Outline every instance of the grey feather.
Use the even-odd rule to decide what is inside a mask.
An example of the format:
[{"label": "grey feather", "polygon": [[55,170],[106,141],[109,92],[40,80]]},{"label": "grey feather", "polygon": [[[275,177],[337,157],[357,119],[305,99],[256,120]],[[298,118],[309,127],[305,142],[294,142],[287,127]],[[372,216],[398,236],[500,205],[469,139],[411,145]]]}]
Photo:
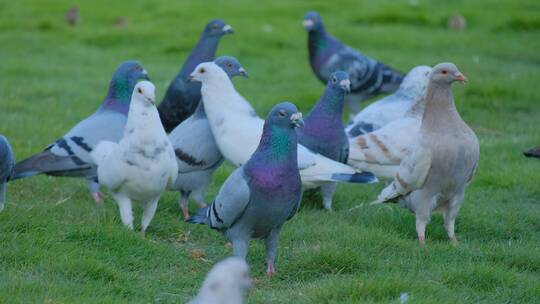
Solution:
[{"label": "grey feather", "polygon": [[2,135],[0,135],[0,212],[4,209],[7,182],[11,179],[13,175],[13,171],[15,160],[11,146],[8,140]]}]

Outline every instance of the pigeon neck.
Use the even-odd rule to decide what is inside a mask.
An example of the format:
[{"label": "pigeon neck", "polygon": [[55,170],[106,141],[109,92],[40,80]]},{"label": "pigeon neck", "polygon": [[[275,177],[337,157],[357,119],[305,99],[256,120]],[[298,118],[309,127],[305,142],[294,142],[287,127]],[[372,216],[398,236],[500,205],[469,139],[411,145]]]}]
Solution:
[{"label": "pigeon neck", "polygon": [[403,92],[403,98],[410,98],[414,100],[414,102],[412,106],[408,109],[405,115],[406,116],[412,117],[416,117],[423,116],[425,110],[426,104],[426,97],[422,95],[418,94],[414,94],[411,92],[406,92],[408,93]]},{"label": "pigeon neck", "polygon": [[341,119],[343,110],[345,93],[341,90],[335,88],[327,87],[319,101],[311,111],[305,118],[306,126],[310,125],[310,120],[319,121],[323,120],[336,122],[341,126]]},{"label": "pigeon neck", "polygon": [[460,118],[459,114],[456,109],[450,84],[439,84],[431,81],[428,86],[425,98],[425,107],[422,122],[422,130],[429,132],[431,131],[443,129],[447,130],[454,126],[456,119]]},{"label": "pigeon neck", "polygon": [[260,142],[252,157],[253,161],[248,161],[247,167],[253,166],[249,163],[253,164],[258,163],[278,163],[293,167],[297,167],[297,141],[296,132],[292,129],[276,126],[269,123],[265,122]]},{"label": "pigeon neck", "polygon": [[165,133],[156,107],[142,100],[138,100],[136,101],[132,101],[130,106],[124,135],[126,137],[136,130],[138,138],[156,138],[159,134],[157,130],[161,129],[164,135]]},{"label": "pigeon neck", "polygon": [[108,93],[103,102],[99,110],[110,110],[122,113],[127,114],[130,106],[131,96],[134,86],[134,84],[132,84],[126,79],[116,78],[116,77],[111,80]]},{"label": "pigeon neck", "polygon": [[193,114],[193,117],[196,118],[206,118],[206,113],[204,109],[204,105],[202,101],[201,100],[198,105]]},{"label": "pigeon neck", "polygon": [[327,33],[325,28],[323,24],[321,24],[318,28],[313,30],[309,31],[308,40],[308,45],[311,59],[315,59],[314,58],[318,52],[322,52],[328,45]]},{"label": "pigeon neck", "polygon": [[213,61],[221,36],[206,36],[204,32],[200,38],[198,42],[186,60],[182,69],[180,76],[184,78],[191,74],[198,64],[205,62]]}]

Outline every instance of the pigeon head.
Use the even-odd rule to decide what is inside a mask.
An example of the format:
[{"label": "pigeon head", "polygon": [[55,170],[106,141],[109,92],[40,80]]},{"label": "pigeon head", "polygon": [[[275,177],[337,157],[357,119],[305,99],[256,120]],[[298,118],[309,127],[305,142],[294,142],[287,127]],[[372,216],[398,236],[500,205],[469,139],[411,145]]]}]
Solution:
[{"label": "pigeon head", "polygon": [[131,60],[122,63],[116,70],[109,85],[109,90],[102,106],[102,108],[117,110],[121,112],[127,113],[132,93],[136,84],[142,80],[149,80],[148,74],[141,64],[136,61]]},{"label": "pigeon head", "polygon": [[417,66],[410,70],[409,72],[403,80],[400,86],[400,90],[404,90],[413,92],[417,93],[424,92],[426,88],[432,68],[428,66]]},{"label": "pigeon head", "polygon": [[133,92],[133,97],[131,98],[135,101],[142,103],[145,107],[154,106],[155,106],[155,86],[149,81],[144,80],[136,84],[136,85]]},{"label": "pigeon head", "polygon": [[226,72],[216,64],[212,62],[203,62],[205,63],[200,63],[190,75],[188,81],[206,82],[210,81],[215,80],[219,81],[224,79],[228,79]]},{"label": "pigeon head", "polygon": [[231,56],[221,56],[214,61],[214,63],[224,70],[229,77],[229,78],[233,78],[235,76],[242,76],[247,78],[248,74],[246,70],[245,70],[237,59]]},{"label": "pigeon head", "polygon": [[305,14],[304,17],[303,25],[305,30],[309,32],[310,31],[312,31],[320,29],[323,27],[322,18],[318,12],[314,11],[310,11]]},{"label": "pigeon head", "polygon": [[271,110],[266,119],[266,123],[273,126],[283,128],[293,129],[303,125],[302,113],[298,112],[297,107],[293,104],[289,102],[284,102],[277,105]]},{"label": "pigeon head", "polygon": [[220,300],[225,299],[242,297],[243,293],[251,288],[252,282],[249,273],[249,267],[244,260],[236,257],[230,257],[218,263],[211,269],[206,278],[199,294],[199,298],[210,299],[216,299]]},{"label": "pigeon head", "polygon": [[209,37],[220,37],[227,34],[230,34],[235,33],[234,32],[231,26],[227,24],[223,21],[219,19],[214,19],[207,24],[204,30],[203,35]]},{"label": "pigeon head", "polygon": [[348,73],[343,71],[335,71],[337,72],[333,72],[329,78],[328,82],[327,87],[336,90],[341,91],[345,93],[349,93],[350,91],[350,79]]},{"label": "pigeon head", "polygon": [[431,72],[430,77],[431,81],[438,84],[443,85],[449,85],[456,81],[462,82],[466,82],[467,78],[463,75],[453,63],[440,63],[435,66]]}]

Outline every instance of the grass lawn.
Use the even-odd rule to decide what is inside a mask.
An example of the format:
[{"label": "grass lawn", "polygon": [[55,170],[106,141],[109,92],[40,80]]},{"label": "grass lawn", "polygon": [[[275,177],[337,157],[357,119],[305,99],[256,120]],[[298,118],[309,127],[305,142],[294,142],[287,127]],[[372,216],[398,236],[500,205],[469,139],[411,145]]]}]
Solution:
[{"label": "grass lawn", "polygon": [[[79,1],[82,18],[78,27],[66,26],[63,15],[74,1],[0,0],[0,132],[9,138],[19,161],[39,151],[98,108],[116,65],[127,59],[141,60],[157,87],[157,99],[161,100],[167,85],[179,69],[207,21],[218,16],[234,26],[236,34],[224,37],[217,55],[235,55],[250,73],[250,79],[235,79],[237,88],[263,116],[275,104],[286,99],[294,102],[306,113],[324,89],[309,69],[306,36],[301,24],[305,10],[319,9],[330,32],[352,46],[405,72],[416,65],[453,61],[469,79],[468,85],[454,85],[455,100],[463,117],[476,131],[481,141],[481,161],[478,173],[468,192],[456,224],[460,245],[454,248],[447,239],[440,215],[434,216],[427,230],[427,247],[418,247],[413,214],[396,206],[366,207],[348,212],[348,208],[374,199],[382,186],[341,185],[335,197],[335,213],[323,212],[318,195],[306,196],[300,213],[283,228],[277,265],[278,275],[270,279],[264,275],[264,250],[261,242],[253,242],[248,259],[256,282],[248,303],[399,303],[400,294],[409,293],[409,303],[540,303],[540,161],[522,157],[521,151],[540,143],[540,89],[540,1],[469,1],[257,1],[238,0],[228,1]],[[207,271],[216,262],[231,254],[224,237],[206,227],[185,224],[181,219],[175,192],[164,195],[145,239],[121,226],[115,202],[108,196],[104,205],[95,206],[83,180],[42,176],[10,183],[6,210],[0,214],[0,303],[183,303],[195,294]],[[464,32],[448,31],[445,20],[456,11],[464,15],[469,25]],[[233,168],[229,164],[219,169],[206,198],[210,201]],[[128,24],[122,28],[113,24],[119,16],[127,16]],[[204,250],[204,260],[192,256],[193,250]],[[136,224],[140,221],[141,209],[136,209]]]}]

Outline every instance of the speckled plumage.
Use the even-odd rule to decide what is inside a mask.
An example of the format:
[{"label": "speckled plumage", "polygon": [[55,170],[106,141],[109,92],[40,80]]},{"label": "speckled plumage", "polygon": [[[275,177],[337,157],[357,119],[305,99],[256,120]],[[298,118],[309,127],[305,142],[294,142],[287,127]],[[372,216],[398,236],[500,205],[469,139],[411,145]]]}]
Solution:
[{"label": "speckled plumage", "polygon": [[188,82],[187,78],[196,66],[202,62],[213,61],[221,37],[228,33],[232,33],[232,28],[219,19],[216,19],[209,22],[205,27],[198,42],[184,63],[180,71],[170,84],[162,101],[158,107],[160,118],[167,132],[171,131],[194,112],[198,105],[201,97],[201,84],[197,82]]},{"label": "speckled plumage", "polygon": [[99,186],[97,182],[96,172],[94,163],[89,154],[98,142],[104,140],[116,142],[120,140],[125,126],[133,89],[139,80],[148,80],[147,73],[138,61],[126,61],[117,68],[110,82],[108,92],[101,105],[95,113],[80,122],[61,138],[49,146],[42,152],[28,158],[16,164],[14,179],[28,177],[43,173],[48,175],[61,176],[83,177],[87,178],[90,191],[95,200],[100,202]]},{"label": "speckled plumage", "polygon": [[357,103],[362,100],[378,94],[392,92],[398,89],[404,75],[382,63],[364,55],[357,51],[343,44],[339,40],[328,34],[325,28],[320,15],[316,12],[308,12],[304,17],[304,25],[308,33],[308,46],[310,62],[313,71],[318,78],[325,84],[332,73],[338,70],[342,70],[347,72],[351,80],[351,93],[345,100],[354,112],[359,110]]},{"label": "speckled plumage", "polygon": [[250,238],[264,238],[267,251],[268,274],[274,274],[274,263],[279,235],[282,225],[295,214],[300,204],[302,189],[302,185],[298,169],[297,152],[297,136],[293,128],[300,122],[296,107],[290,103],[282,103],[275,106],[268,115],[263,128],[263,132],[259,145],[246,164],[237,168],[225,182],[211,206],[205,208],[190,220],[194,223],[203,223],[222,231],[232,241],[234,255],[243,258],[247,255],[248,245]]}]

